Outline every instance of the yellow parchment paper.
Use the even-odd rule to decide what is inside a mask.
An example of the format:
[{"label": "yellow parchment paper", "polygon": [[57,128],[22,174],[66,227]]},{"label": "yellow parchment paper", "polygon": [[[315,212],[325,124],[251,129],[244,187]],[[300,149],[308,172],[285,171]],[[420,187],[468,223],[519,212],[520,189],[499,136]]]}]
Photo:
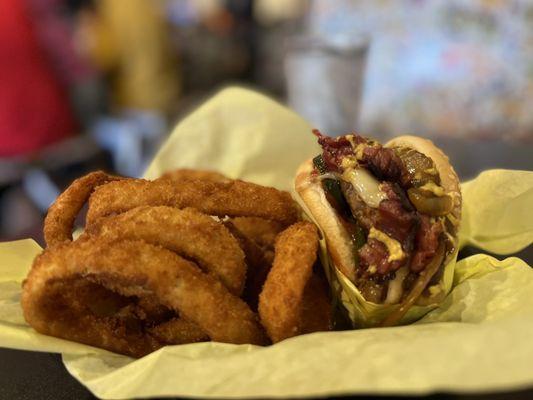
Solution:
[{"label": "yellow parchment paper", "polygon": [[[440,306],[409,326],[311,334],[290,339],[269,347],[205,343],[166,347],[139,360],[117,355],[95,348],[37,334],[23,320],[20,305],[20,285],[40,248],[31,240],[0,243],[0,346],[27,350],[60,352],[69,372],[98,397],[112,399],[169,396],[247,398],[277,397],[282,398],[357,393],[426,393],[436,391],[488,391],[517,389],[533,385],[533,270],[517,257],[500,261],[485,255],[476,255],[456,262],[451,292]],[[308,124],[292,112],[262,95],[243,89],[234,88],[222,91],[179,124],[148,170],[146,176],[153,179],[166,170],[181,167],[213,168],[231,176],[290,190],[296,166],[319,151]],[[462,185],[464,208],[461,243],[474,245],[501,254],[517,251],[533,243],[533,172],[495,170],[485,172],[475,179]]]}]

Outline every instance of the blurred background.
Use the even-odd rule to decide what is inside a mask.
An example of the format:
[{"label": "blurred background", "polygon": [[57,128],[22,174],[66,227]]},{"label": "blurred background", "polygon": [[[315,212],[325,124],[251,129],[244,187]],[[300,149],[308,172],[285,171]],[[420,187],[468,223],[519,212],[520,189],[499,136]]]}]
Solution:
[{"label": "blurred background", "polygon": [[323,132],[333,136],[355,130],[381,140],[406,132],[431,138],[448,153],[463,180],[490,166],[533,170],[533,2],[529,0],[432,0],[195,0],[0,0],[0,241],[31,237],[41,242],[42,217],[53,200],[74,178],[98,168],[124,175],[139,176],[174,124],[201,102],[225,85],[238,84],[257,89],[293,107]]}]

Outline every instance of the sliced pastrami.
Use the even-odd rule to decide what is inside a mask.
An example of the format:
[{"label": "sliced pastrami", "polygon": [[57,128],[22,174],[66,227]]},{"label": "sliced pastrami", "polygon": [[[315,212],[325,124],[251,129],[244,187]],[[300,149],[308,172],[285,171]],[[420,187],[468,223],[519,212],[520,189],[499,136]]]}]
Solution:
[{"label": "sliced pastrami", "polygon": [[419,272],[423,270],[436,253],[439,245],[439,237],[443,231],[442,224],[437,221],[432,223],[431,223],[430,218],[424,215],[420,216],[421,223],[415,239],[415,248],[411,262],[410,269],[415,272]]},{"label": "sliced pastrami", "polygon": [[[322,156],[329,171],[336,172],[342,172],[341,165],[343,158],[350,155],[353,155],[352,143],[344,136],[340,136],[335,138],[322,135],[319,130],[314,129],[313,132],[318,138],[318,142],[323,150]],[[357,135],[353,135],[353,144],[366,143],[367,140]]]},{"label": "sliced pastrami", "polygon": [[[365,245],[361,248],[359,252],[360,266],[371,273],[376,273],[381,275],[385,275],[400,268],[404,261],[402,260],[389,261],[388,259],[389,255],[386,246],[380,241],[373,239],[369,239]],[[375,267],[375,272],[370,270]]]}]

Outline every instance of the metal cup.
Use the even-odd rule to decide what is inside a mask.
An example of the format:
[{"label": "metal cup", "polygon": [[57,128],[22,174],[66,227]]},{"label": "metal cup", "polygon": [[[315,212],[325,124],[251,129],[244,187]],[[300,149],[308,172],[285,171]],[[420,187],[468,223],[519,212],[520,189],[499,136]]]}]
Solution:
[{"label": "metal cup", "polygon": [[297,112],[309,121],[314,127],[331,136],[335,136],[351,132],[356,129],[361,98],[364,73],[368,50],[368,40],[361,38],[357,40],[345,40],[341,37],[330,40],[307,36],[291,38],[288,42],[284,63],[288,100],[289,105]]}]

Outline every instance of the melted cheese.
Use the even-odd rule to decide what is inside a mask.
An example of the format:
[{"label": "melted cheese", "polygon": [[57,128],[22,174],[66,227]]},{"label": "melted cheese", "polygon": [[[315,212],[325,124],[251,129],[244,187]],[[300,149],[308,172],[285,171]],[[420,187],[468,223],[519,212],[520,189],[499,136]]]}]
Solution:
[{"label": "melted cheese", "polygon": [[347,157],[342,160],[342,167],[344,171],[341,178],[352,185],[358,194],[367,205],[374,208],[378,207],[381,201],[387,199],[386,195],[379,187],[380,183],[366,169],[357,167],[357,161],[352,158]]},{"label": "melted cheese", "polygon": [[356,159],[360,161],[363,157],[363,152],[366,147],[369,147],[373,145],[370,143],[362,143],[356,144],[353,135],[345,135],[345,137],[349,142],[350,144]]},{"label": "melted cheese", "polygon": [[358,161],[352,156],[347,156],[342,159],[341,166],[343,169],[344,170],[357,168],[358,166]]},{"label": "melted cheese", "polygon": [[363,152],[367,146],[367,145],[363,143],[359,143],[355,148],[354,150],[355,158],[358,158],[356,159],[361,160],[363,157]]},{"label": "melted cheese", "polygon": [[405,259],[406,255],[403,251],[400,243],[383,232],[371,226],[368,236],[369,239],[374,239],[379,241],[383,243],[387,248],[389,254],[388,261],[390,262]]},{"label": "melted cheese", "polygon": [[418,188],[420,189],[431,192],[438,197],[446,195],[444,188],[435,184],[435,183],[431,181]]},{"label": "melted cheese", "polygon": [[356,146],[353,135],[345,135],[346,140],[348,140],[352,148],[352,149],[356,147]]}]

